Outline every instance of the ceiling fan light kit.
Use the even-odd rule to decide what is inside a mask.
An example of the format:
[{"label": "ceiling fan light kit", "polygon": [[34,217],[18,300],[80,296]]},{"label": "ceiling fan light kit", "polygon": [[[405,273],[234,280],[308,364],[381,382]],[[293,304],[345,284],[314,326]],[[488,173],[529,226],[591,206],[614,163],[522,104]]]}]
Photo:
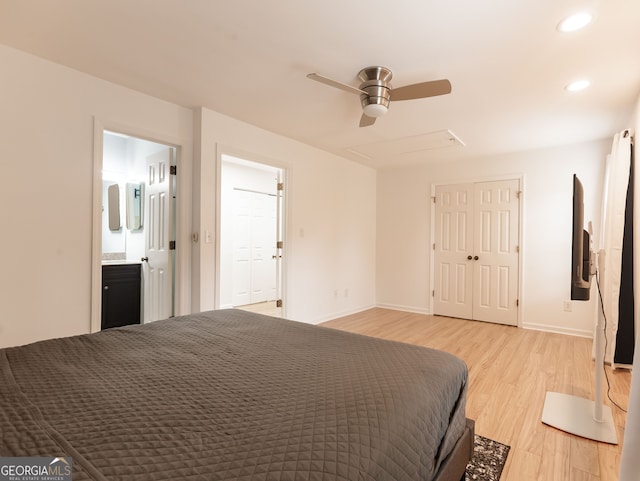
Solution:
[{"label": "ceiling fan light kit", "polygon": [[363,114],[374,119],[383,115],[387,112],[390,102],[390,94],[391,86],[389,83],[392,77],[392,73],[389,69],[382,67],[369,67],[361,70],[358,74],[358,77],[361,81],[360,90],[365,91],[360,97],[363,110]]},{"label": "ceiling fan light kit", "polygon": [[[378,103],[368,103],[363,106],[363,113],[369,117],[376,118],[380,117],[386,113],[388,109],[388,107],[382,104]],[[387,104],[388,106],[388,101]]]},{"label": "ceiling fan light kit", "polygon": [[409,100],[447,94],[451,92],[451,83],[445,79],[433,81],[429,81],[393,89],[390,83],[393,75],[389,68],[378,66],[363,68],[358,74],[358,79],[362,82],[357,88],[315,73],[307,74],[308,78],[345,91],[359,94],[363,111],[359,126],[364,127],[373,125],[376,119],[386,113],[392,100]]}]

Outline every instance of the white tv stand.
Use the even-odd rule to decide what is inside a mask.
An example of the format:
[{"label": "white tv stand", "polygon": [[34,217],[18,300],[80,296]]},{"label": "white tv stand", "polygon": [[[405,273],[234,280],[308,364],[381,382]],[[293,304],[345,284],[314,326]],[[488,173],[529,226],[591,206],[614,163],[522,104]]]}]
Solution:
[{"label": "white tv stand", "polygon": [[[542,422],[572,434],[598,441],[613,444],[619,444],[610,406],[604,406],[603,393],[604,345],[604,316],[601,298],[598,292],[598,311],[595,335],[595,385],[594,389],[595,401],[590,400],[577,396],[554,392],[547,392],[542,415]],[[598,269],[602,278],[604,271],[604,250],[599,250],[597,257]]]}]

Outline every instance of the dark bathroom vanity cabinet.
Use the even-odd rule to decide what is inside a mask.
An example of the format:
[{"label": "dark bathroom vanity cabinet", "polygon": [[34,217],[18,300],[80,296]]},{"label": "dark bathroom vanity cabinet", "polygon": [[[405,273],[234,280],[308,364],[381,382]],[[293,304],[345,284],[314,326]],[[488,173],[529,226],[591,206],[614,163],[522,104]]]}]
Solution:
[{"label": "dark bathroom vanity cabinet", "polygon": [[102,264],[102,306],[101,329],[105,329],[133,324],[140,324],[141,318],[141,265],[137,263],[126,263],[122,264]]}]

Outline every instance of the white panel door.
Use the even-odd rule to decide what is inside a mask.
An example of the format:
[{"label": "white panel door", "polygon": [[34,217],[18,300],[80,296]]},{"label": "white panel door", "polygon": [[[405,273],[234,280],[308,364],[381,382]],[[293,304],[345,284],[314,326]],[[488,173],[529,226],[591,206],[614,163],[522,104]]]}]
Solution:
[{"label": "white panel door", "polygon": [[256,192],[244,191],[239,189],[235,191],[235,213],[233,223],[233,304],[237,306],[275,300],[277,293],[276,260],[277,212],[276,196]]},{"label": "white panel door", "polygon": [[461,184],[436,187],[435,218],[435,264],[434,313],[440,315],[471,319],[473,306],[472,299],[472,262],[469,258],[473,252],[472,239],[473,221],[473,184]]},{"label": "white panel door", "polygon": [[434,314],[513,325],[517,325],[517,300],[519,276],[519,213],[519,180],[501,181],[438,186],[435,191],[434,302]]},{"label": "white panel door", "polygon": [[172,278],[169,247],[171,219],[171,204],[173,184],[170,180],[170,168],[173,163],[174,148],[168,148],[146,158],[146,163],[148,175],[145,190],[145,254],[148,260],[143,266],[144,270],[144,323],[166,318],[172,315]]},{"label": "white panel door", "polygon": [[261,203],[264,216],[258,233],[260,240],[264,247],[263,283],[266,301],[272,301],[277,299],[277,248],[278,214],[278,203],[277,196],[271,195],[262,195]]},{"label": "white panel door", "polygon": [[517,325],[518,259],[519,206],[518,202],[519,180],[514,180],[478,183],[475,187],[474,242],[474,272],[473,319],[512,325]]},{"label": "white panel door", "polygon": [[234,196],[233,207],[234,211],[232,232],[233,238],[232,294],[232,301],[234,306],[246,305],[251,303],[251,193],[243,190],[234,190]]},{"label": "white panel door", "polygon": [[[269,196],[264,194],[252,193],[251,200],[251,303],[265,302],[267,299],[267,294],[269,279],[269,268],[271,264],[271,254],[274,241],[269,234],[267,199],[268,201]],[[273,228],[275,231],[275,224]]]}]

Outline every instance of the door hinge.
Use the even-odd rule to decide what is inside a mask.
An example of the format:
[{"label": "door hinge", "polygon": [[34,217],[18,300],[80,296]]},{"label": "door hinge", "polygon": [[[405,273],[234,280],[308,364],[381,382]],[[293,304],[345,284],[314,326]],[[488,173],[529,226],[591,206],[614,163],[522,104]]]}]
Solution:
[{"label": "door hinge", "polygon": [[277,183],[277,190],[279,191],[283,191],[284,189],[284,184],[280,182],[281,183]]},{"label": "door hinge", "polygon": [[170,168],[170,175],[177,175],[177,166],[175,165],[171,165]]},{"label": "door hinge", "polygon": [[169,242],[169,250],[176,250],[176,241],[174,240],[170,241]]},{"label": "door hinge", "polygon": [[432,290],[432,297],[435,297],[435,290]]},{"label": "door hinge", "polygon": [[434,195],[432,198],[434,205],[436,202],[436,198]]},{"label": "door hinge", "polygon": [[282,249],[283,247],[283,241],[277,241],[276,244],[276,248],[278,249]]},{"label": "door hinge", "polygon": [[437,244],[433,243],[432,247],[435,252],[436,249],[436,245]]},{"label": "door hinge", "polygon": [[518,253],[519,253],[519,245],[516,245],[515,248],[515,252]]},{"label": "door hinge", "polygon": [[519,304],[519,299],[516,299],[516,305],[518,308]]},{"label": "door hinge", "polygon": [[278,299],[277,301],[276,299],[276,307],[281,307],[283,306],[283,302],[282,299]]}]

